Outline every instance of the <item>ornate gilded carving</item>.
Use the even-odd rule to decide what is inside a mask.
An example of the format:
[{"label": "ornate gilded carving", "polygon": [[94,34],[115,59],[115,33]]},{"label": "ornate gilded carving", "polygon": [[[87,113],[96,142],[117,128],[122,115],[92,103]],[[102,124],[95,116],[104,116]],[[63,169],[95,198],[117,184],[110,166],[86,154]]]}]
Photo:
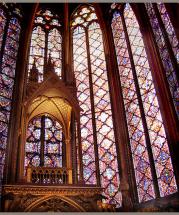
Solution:
[{"label": "ornate gilded carving", "polygon": [[71,185],[65,186],[45,186],[31,185],[28,184],[24,185],[8,185],[4,186],[4,193],[8,193],[11,192],[15,194],[22,194],[20,193],[26,194],[30,193],[33,195],[56,195],[54,194],[63,195],[68,195],[72,196],[77,195],[82,195],[89,196],[101,193],[103,189],[99,187],[94,187],[88,186],[90,187],[74,186],[69,186]]},{"label": "ornate gilded carving", "polygon": [[20,194],[16,195],[12,192],[10,193],[8,193],[4,195],[5,202],[4,206],[5,204],[5,211],[24,211],[25,209],[26,208],[40,197],[38,196],[36,196],[29,193],[25,194]]},{"label": "ornate gilded carving", "polygon": [[65,186],[43,186],[31,185],[28,184],[24,185],[7,185],[3,187],[4,205],[5,211],[35,211],[39,212],[46,211],[55,211],[53,212],[59,211],[66,212],[66,211],[70,212],[85,211],[101,211],[101,208],[97,206],[99,202],[103,198],[101,194],[102,192],[102,188],[96,187],[91,187],[69,186],[71,185]]},{"label": "ornate gilded carving", "polygon": [[64,167],[59,168],[45,167],[36,167],[29,165],[27,168],[27,181],[28,183],[43,184],[72,184],[72,170]]},{"label": "ornate gilded carving", "polygon": [[39,205],[31,210],[33,212],[44,212],[42,211],[47,212],[79,212],[79,210],[75,207],[64,201],[56,197],[49,199],[48,200],[43,202]]},{"label": "ornate gilded carving", "polygon": [[85,196],[85,194],[81,195],[71,197],[71,199],[76,200],[74,201],[78,202],[78,204],[83,206],[83,208],[87,211],[99,211],[99,208],[97,203],[103,199],[103,196],[99,194],[97,194]]}]

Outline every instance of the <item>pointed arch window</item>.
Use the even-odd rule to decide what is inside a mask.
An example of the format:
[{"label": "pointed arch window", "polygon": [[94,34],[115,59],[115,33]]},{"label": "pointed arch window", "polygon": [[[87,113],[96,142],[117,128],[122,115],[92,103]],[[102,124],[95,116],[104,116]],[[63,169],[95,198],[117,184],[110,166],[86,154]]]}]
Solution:
[{"label": "pointed arch window", "polygon": [[76,80],[77,94],[80,106],[83,110],[81,113],[80,124],[81,122],[81,135],[82,153],[83,173],[85,184],[97,184],[104,187],[104,194],[107,198],[106,202],[117,204],[117,206],[121,205],[121,194],[119,191],[119,174],[114,132],[113,125],[112,112],[110,98],[110,91],[108,83],[108,79],[103,43],[103,36],[94,8],[91,6],[83,6],[74,14],[72,24],[73,50],[73,54],[74,72]]},{"label": "pointed arch window", "polygon": [[64,146],[63,142],[64,142],[63,130],[61,124],[55,120],[50,117],[44,116],[35,117],[28,123],[27,136],[25,148],[25,169],[29,164],[36,167],[40,166],[49,167],[60,167],[65,166],[64,160],[64,156],[65,156],[62,152]]},{"label": "pointed arch window", "polygon": [[12,98],[13,94],[14,81],[15,77],[16,63],[17,56],[19,44],[19,40],[21,28],[21,18],[22,16],[21,11],[12,4],[7,5],[1,5],[0,8],[0,181],[3,176],[3,171],[5,160],[5,155],[8,133],[8,127],[10,118]]},{"label": "pointed arch window", "polygon": [[118,12],[114,12],[111,25],[113,33],[115,47],[120,78],[125,109],[130,142],[130,147],[132,156],[139,202],[142,202],[153,199],[160,196],[162,197],[177,192],[177,187],[168,146],[168,142],[165,131],[156,92],[150,68],[147,57],[141,32],[140,31],[138,22],[132,9],[129,4],[126,4],[124,10],[118,8]]},{"label": "pointed arch window", "polygon": [[163,65],[171,94],[178,119],[179,119],[179,77],[178,73],[179,63],[179,42],[176,35],[175,31],[169,17],[164,4],[163,3],[157,4],[146,3],[145,5],[149,16],[149,18],[153,31],[156,42],[160,55]]},{"label": "pointed arch window", "polygon": [[32,68],[34,61],[35,60],[37,71],[38,69],[38,82],[42,82],[44,79],[45,70],[47,65],[49,55],[50,55],[54,66],[55,73],[61,78],[62,76],[62,32],[62,28],[59,16],[55,14],[54,14],[49,10],[40,10],[36,15],[33,28],[30,47],[29,65],[28,70],[28,74]]}]

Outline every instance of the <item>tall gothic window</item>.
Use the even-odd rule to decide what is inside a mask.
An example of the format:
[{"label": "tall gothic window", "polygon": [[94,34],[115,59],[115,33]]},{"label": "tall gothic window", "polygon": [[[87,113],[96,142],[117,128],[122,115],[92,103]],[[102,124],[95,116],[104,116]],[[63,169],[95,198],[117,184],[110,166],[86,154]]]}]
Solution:
[{"label": "tall gothic window", "polygon": [[11,104],[12,100],[14,83],[16,66],[16,60],[18,51],[19,39],[21,27],[20,25],[21,13],[19,9],[14,7],[13,5],[9,4],[9,6],[0,6],[0,181],[3,176],[3,170],[5,159],[5,155],[8,133],[8,128],[11,110]]},{"label": "tall gothic window", "polygon": [[83,6],[74,14],[72,23],[73,43],[73,54],[74,72],[76,80],[77,94],[80,106],[83,110],[80,117],[81,128],[82,158],[84,180],[86,184],[100,184],[104,189],[104,194],[107,198],[106,202],[115,203],[119,206],[121,203],[121,195],[119,191],[119,176],[117,156],[113,126],[112,114],[110,98],[107,72],[104,52],[102,32],[94,8],[90,6]]},{"label": "tall gothic window", "polygon": [[55,120],[49,117],[45,116],[40,116],[42,117],[36,117],[31,120],[28,125],[26,142],[25,149],[26,154],[25,159],[25,166],[26,168],[29,164],[33,166],[58,167],[60,167],[64,166],[64,161],[63,157],[62,148],[64,147],[63,140],[63,132],[61,124],[59,123]]},{"label": "tall gothic window", "polygon": [[179,60],[179,42],[177,39],[176,34],[166,10],[165,6],[163,3],[159,4],[155,4],[147,3],[145,5],[148,13],[150,22],[152,27],[156,42],[162,61],[165,72],[169,86],[169,87],[173,101],[176,111],[179,120],[179,76],[178,72]]},{"label": "tall gothic window", "polygon": [[173,193],[177,191],[177,187],[173,169],[165,131],[159,105],[153,80],[145,49],[144,44],[137,20],[133,11],[129,4],[126,4],[124,10],[120,9],[116,12],[114,12],[111,26],[112,28],[116,53],[120,79],[121,83],[127,123],[130,142],[130,146],[133,162],[134,169],[139,202],[142,202],[153,199],[160,196],[162,197]]},{"label": "tall gothic window", "polygon": [[55,72],[61,79],[62,59],[62,37],[61,35],[62,27],[60,23],[60,20],[58,16],[51,13],[51,11],[47,10],[40,10],[36,15],[34,26],[32,33],[30,49],[29,64],[28,72],[29,70],[29,73],[35,60],[36,67],[38,70],[38,82],[42,82],[44,78],[45,68],[46,67],[49,55],[51,56],[52,61],[54,65]]}]

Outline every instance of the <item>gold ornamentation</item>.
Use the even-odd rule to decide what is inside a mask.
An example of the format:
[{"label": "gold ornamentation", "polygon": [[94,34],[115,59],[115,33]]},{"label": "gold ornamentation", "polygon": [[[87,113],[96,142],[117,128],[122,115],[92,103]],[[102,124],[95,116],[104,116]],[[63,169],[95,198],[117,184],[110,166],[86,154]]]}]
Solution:
[{"label": "gold ornamentation", "polygon": [[28,184],[24,185],[5,185],[3,188],[3,193],[5,201],[5,211],[42,211],[46,212],[49,211],[61,211],[65,212],[66,211],[70,212],[83,211],[83,212],[88,211],[101,211],[97,204],[102,198],[102,188],[98,187],[89,186],[85,187],[75,186],[67,185],[69,186],[43,186],[31,185]]},{"label": "gold ornamentation", "polygon": [[89,187],[75,186],[67,185],[69,186],[48,186],[42,185],[44,186],[32,185],[27,184],[25,185],[5,185],[3,188],[3,192],[4,194],[12,192],[12,193],[17,194],[22,194],[20,193],[26,194],[30,193],[33,195],[56,195],[54,194],[63,195],[68,195],[72,196],[79,195],[83,195],[83,194],[87,196],[89,195],[90,196],[96,194],[101,194],[103,190],[103,188],[90,186]]}]

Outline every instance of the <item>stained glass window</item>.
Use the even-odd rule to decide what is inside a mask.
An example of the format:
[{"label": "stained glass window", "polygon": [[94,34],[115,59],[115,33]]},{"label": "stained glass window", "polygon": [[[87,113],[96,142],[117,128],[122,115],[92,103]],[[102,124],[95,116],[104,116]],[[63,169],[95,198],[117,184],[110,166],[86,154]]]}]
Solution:
[{"label": "stained glass window", "polygon": [[29,70],[32,66],[35,58],[36,62],[36,66],[38,69],[39,74],[38,79],[40,83],[43,79],[44,63],[45,45],[45,33],[42,27],[38,26],[33,29],[33,31],[31,41],[30,53],[29,62]]},{"label": "stained glass window", "polygon": [[16,65],[16,59],[18,51],[19,39],[21,27],[20,24],[20,20],[18,16],[14,16],[14,13],[6,10],[6,12],[2,5],[0,8],[0,63],[0,118],[0,180],[2,179],[4,163],[5,161],[5,154],[7,141],[8,131],[8,126],[10,117],[11,107],[11,103],[12,99],[14,82]]},{"label": "stained glass window", "polygon": [[97,184],[99,174],[101,186],[104,187],[104,195],[107,197],[106,202],[117,204],[117,206],[121,206],[121,194],[118,189],[119,187],[119,177],[117,156],[113,126],[109,89],[106,65],[103,43],[102,32],[94,8],[90,6],[86,7],[83,7],[74,14],[72,25],[73,31],[73,50],[74,72],[76,80],[77,94],[80,106],[83,110],[80,117],[81,128],[82,158],[84,180],[86,184]]},{"label": "stained glass window", "polygon": [[34,166],[39,166],[40,164],[40,148],[41,142],[40,144],[41,134],[41,117],[33,119],[30,123],[29,122],[27,133],[27,138],[25,148],[26,153],[25,162],[25,167],[27,167],[29,163],[33,165]]},{"label": "stained glass window", "polygon": [[[155,162],[154,163],[158,184],[157,186],[161,197],[171,194],[177,191],[176,183],[169,150],[165,131],[156,93],[145,49],[144,44],[137,20],[129,4],[126,4],[124,11],[114,12],[112,23],[112,28],[117,59],[124,103],[128,128],[130,143],[135,175],[139,201],[142,202],[156,198],[156,194],[154,191],[154,181],[151,169],[151,162]],[[149,157],[149,146],[152,152],[152,157]]]},{"label": "stained glass window", "polygon": [[49,30],[48,41],[48,55],[51,54],[51,57],[54,63],[55,71],[59,77],[60,75],[61,77],[61,67],[62,69],[61,62],[62,57],[61,48],[61,42],[62,40],[61,35],[57,29],[55,28],[50,31]]},{"label": "stained glass window", "polygon": [[56,15],[52,14],[52,12],[48,10],[44,10],[46,11],[40,10],[42,11],[37,12],[36,17],[34,23],[34,27],[32,33],[30,49],[29,64],[29,69],[28,67],[29,73],[35,60],[36,66],[38,70],[38,82],[42,82],[44,78],[44,74],[49,55],[51,56],[51,59],[54,65],[55,72],[61,79],[62,59],[62,42],[60,18]]},{"label": "stained glass window", "polygon": [[[83,153],[83,164],[84,178],[85,182],[91,184],[89,183],[95,184],[96,182],[96,174],[95,159],[94,144],[93,146],[94,140],[93,136],[92,115],[91,110],[90,91],[90,87],[88,75],[87,53],[86,50],[86,40],[84,28],[78,27],[74,29],[73,36],[73,47],[74,53],[74,68],[76,80],[76,85],[78,89],[77,94],[77,98],[78,96],[80,106],[83,110],[83,112],[80,119],[81,125],[81,134]],[[87,162],[86,163],[86,158],[88,158]]]},{"label": "stained glass window", "polygon": [[146,7],[149,18],[153,31],[155,38],[163,64],[165,71],[166,76],[168,81],[169,87],[171,94],[178,118],[179,118],[179,77],[177,73],[178,72],[179,58],[179,43],[176,36],[174,29],[168,15],[165,7],[163,3],[159,4],[157,4],[145,3]]},{"label": "stained glass window", "polygon": [[62,125],[55,120],[49,117],[43,116],[41,117],[36,117],[32,119],[29,123],[27,131],[27,136],[25,148],[26,155],[25,158],[25,167],[26,167],[30,164],[33,166],[57,167],[62,167],[62,156],[63,136]]},{"label": "stained glass window", "polygon": [[1,22],[0,29],[0,49],[2,45],[3,37],[4,30],[6,23],[6,18],[4,10],[0,8],[0,24]]},{"label": "stained glass window", "polygon": [[175,31],[169,17],[165,7],[164,3],[158,3],[157,5],[159,12],[161,16],[162,21],[165,27],[165,29],[168,35],[169,40],[171,45],[178,64],[179,64],[179,41],[177,39]]},{"label": "stained glass window", "polygon": [[63,139],[62,126],[56,121],[49,118],[45,118],[45,148],[44,146],[45,151],[44,166],[53,167],[62,167],[62,143]]}]

